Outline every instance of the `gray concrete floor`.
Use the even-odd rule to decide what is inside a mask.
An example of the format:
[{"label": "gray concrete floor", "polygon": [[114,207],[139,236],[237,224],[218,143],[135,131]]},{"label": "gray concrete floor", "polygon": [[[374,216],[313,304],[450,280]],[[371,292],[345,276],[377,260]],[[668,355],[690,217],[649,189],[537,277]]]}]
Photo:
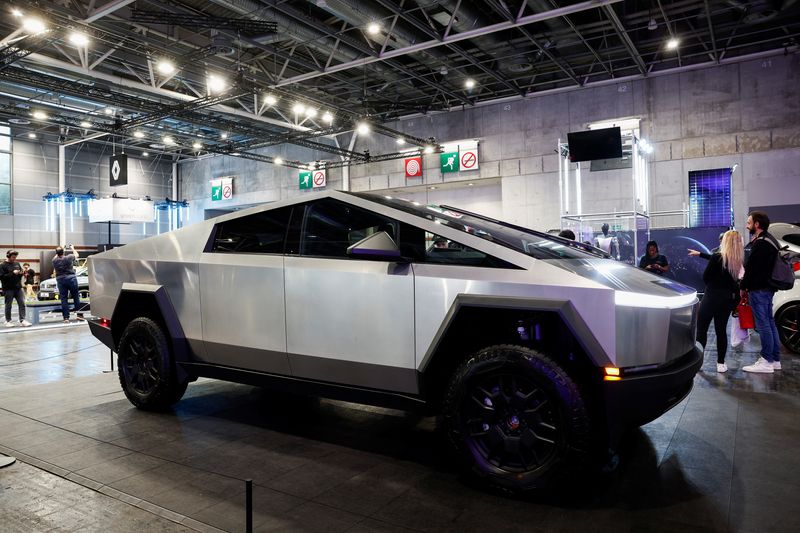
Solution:
[{"label": "gray concrete floor", "polygon": [[715,373],[716,354],[710,350],[690,396],[659,420],[633,432],[625,441],[618,470],[565,494],[537,494],[515,499],[484,492],[468,485],[448,466],[437,444],[431,420],[396,411],[283,395],[252,387],[208,380],[192,383],[184,399],[168,414],[138,412],[123,396],[115,373],[109,373],[109,351],[91,336],[84,324],[57,328],[7,331],[0,334],[0,452],[17,456],[21,461],[0,471],[0,529],[4,532],[57,531],[244,531],[244,478],[254,479],[254,522],[256,531],[742,531],[800,531],[800,454],[796,453],[800,435],[800,357],[785,354],[784,370],[773,375],[749,375],[739,369],[755,359],[759,340],[728,356],[729,373]]}]

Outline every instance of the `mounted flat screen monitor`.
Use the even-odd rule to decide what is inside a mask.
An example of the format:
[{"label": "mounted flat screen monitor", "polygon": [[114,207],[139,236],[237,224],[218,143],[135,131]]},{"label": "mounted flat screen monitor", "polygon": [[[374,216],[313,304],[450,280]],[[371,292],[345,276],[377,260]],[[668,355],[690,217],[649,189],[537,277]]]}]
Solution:
[{"label": "mounted flat screen monitor", "polygon": [[621,132],[619,127],[614,127],[602,129],[568,133],[569,158],[571,162],[576,162],[618,158],[622,158],[622,149]]}]

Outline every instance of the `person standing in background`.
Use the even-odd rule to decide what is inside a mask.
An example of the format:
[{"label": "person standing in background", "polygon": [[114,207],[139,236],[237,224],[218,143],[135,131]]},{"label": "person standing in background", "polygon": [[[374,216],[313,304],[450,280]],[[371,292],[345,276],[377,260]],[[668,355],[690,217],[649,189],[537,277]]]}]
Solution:
[{"label": "person standing in background", "polygon": [[710,324],[713,318],[717,340],[717,371],[722,374],[728,370],[725,360],[727,349],[727,324],[729,316],[736,306],[739,300],[739,290],[738,281],[743,269],[744,253],[742,236],[736,231],[724,232],[719,251],[708,255],[695,250],[689,249],[689,256],[699,256],[710,260],[703,274],[705,288],[699,311],[697,335],[697,339],[705,349],[707,342],[707,334]]},{"label": "person standing in background", "polygon": [[766,213],[754,210],[747,219],[747,228],[754,237],[751,242],[749,256],[745,264],[745,273],[741,282],[742,298],[747,294],[754,315],[756,328],[761,341],[761,355],[754,364],[742,367],[745,372],[764,373],[772,373],[776,370],[781,370],[779,336],[773,313],[773,298],[775,291],[770,285],[770,281],[780,245],[776,239],[767,232],[770,222]]},{"label": "person standing in background", "polygon": [[34,292],[33,287],[35,283],[35,272],[28,263],[23,263],[23,281],[25,289],[25,293],[26,299],[35,300],[36,296]]},{"label": "person standing in background", "polygon": [[3,290],[5,303],[5,327],[12,327],[15,325],[11,319],[12,302],[16,300],[18,305],[19,315],[19,324],[24,327],[31,326],[31,323],[25,320],[25,300],[22,286],[23,270],[22,266],[17,262],[18,252],[15,250],[9,250],[6,255],[6,259],[0,266],[0,281]]},{"label": "person standing in background", "polygon": [[[53,265],[56,275],[56,279],[61,302],[63,321],[67,324],[69,321],[70,313],[68,299],[72,294],[74,309],[77,313],[80,309],[80,297],[77,278],[74,268],[75,263],[77,262],[78,254],[73,246],[69,247],[72,253],[65,255],[63,246],[56,247],[56,256],[53,260]],[[80,313],[78,313],[78,319],[82,318]]]},{"label": "person standing in background", "polygon": [[639,263],[639,267],[657,275],[662,275],[669,271],[669,265],[666,257],[660,254],[656,241],[650,240],[646,246],[646,254],[642,256]]}]

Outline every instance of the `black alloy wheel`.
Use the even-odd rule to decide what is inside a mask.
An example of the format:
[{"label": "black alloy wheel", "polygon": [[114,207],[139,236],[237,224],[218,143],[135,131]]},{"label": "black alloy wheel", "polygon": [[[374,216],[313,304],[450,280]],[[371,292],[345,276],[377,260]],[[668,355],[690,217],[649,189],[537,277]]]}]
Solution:
[{"label": "black alloy wheel", "polygon": [[780,309],[776,316],[776,324],[779,334],[780,339],[786,348],[795,353],[800,354],[800,303],[792,303]]},{"label": "black alloy wheel", "polygon": [[120,383],[129,401],[137,407],[144,409],[160,410],[169,407],[182,397],[187,387],[188,382],[178,382],[168,342],[160,326],[150,318],[140,317],[131,321],[126,328],[120,341],[118,356],[118,371]]},{"label": "black alloy wheel", "polygon": [[483,350],[465,362],[454,375],[446,398],[443,422],[445,430],[470,471],[492,486],[511,491],[525,490],[545,485],[552,476],[571,467],[580,467],[584,461],[589,429],[589,418],[577,385],[551,358],[520,346],[494,346]]}]

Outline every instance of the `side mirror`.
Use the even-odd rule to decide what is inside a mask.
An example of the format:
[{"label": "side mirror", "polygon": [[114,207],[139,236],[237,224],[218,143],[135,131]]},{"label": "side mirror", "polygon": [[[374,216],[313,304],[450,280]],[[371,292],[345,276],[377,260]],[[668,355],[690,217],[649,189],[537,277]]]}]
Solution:
[{"label": "side mirror", "polygon": [[346,252],[349,257],[371,260],[399,262],[407,262],[407,259],[402,256],[399,248],[386,231],[380,231],[369,236],[348,247]]}]

